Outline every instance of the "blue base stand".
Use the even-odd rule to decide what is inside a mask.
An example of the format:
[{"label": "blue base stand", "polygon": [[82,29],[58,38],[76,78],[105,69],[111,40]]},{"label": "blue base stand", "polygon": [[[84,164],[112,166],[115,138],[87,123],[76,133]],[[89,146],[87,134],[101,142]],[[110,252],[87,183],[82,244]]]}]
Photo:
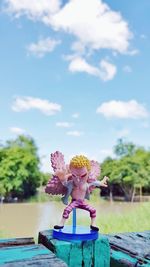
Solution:
[{"label": "blue base stand", "polygon": [[53,229],[53,238],[65,241],[72,241],[70,242],[83,241],[94,240],[98,238],[98,231],[91,230],[89,227],[77,226],[74,228],[71,226],[65,226],[64,228],[59,230],[55,229]]},{"label": "blue base stand", "polygon": [[78,226],[76,224],[76,209],[73,209],[73,215],[72,226],[64,226],[64,228],[62,229],[53,229],[53,238],[60,240],[73,242],[82,241],[94,240],[98,238],[99,232],[94,230],[91,230],[90,227]]}]

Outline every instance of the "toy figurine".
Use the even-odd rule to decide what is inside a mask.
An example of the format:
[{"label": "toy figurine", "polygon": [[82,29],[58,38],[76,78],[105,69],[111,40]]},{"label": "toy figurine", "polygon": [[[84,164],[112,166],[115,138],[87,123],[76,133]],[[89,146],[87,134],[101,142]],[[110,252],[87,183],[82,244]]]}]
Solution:
[{"label": "toy figurine", "polygon": [[[98,162],[88,160],[88,158],[82,155],[76,156],[72,158],[69,165],[65,165],[64,158],[63,154],[57,150],[56,152],[51,154],[51,162],[54,173],[51,180],[49,180],[45,190],[46,193],[55,195],[62,194],[62,202],[68,206],[64,209],[61,221],[59,225],[55,225],[53,229],[62,229],[64,226],[66,220],[68,219],[69,215],[74,208],[78,208],[83,209],[89,211],[91,219],[91,223],[90,226],[91,230],[99,231],[99,228],[95,224],[96,213],[96,209],[86,203],[85,199],[89,199],[91,193],[94,188],[99,187],[107,187],[108,177],[105,176],[101,181],[96,180],[100,174],[100,166]],[[68,199],[71,195],[71,201],[68,205]]]}]

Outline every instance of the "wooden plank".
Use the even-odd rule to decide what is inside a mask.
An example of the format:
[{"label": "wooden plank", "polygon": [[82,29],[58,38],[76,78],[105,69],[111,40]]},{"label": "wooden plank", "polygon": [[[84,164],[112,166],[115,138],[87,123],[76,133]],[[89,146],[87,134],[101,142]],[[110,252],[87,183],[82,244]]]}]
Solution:
[{"label": "wooden plank", "polygon": [[120,251],[116,251],[112,250],[111,252],[111,256],[110,267],[136,267],[134,266],[139,267],[150,267],[150,263],[145,261],[146,262],[142,262],[138,261],[138,259],[131,257],[131,256]]},{"label": "wooden plank", "polygon": [[27,261],[29,260],[23,261],[19,261],[12,263],[11,263],[0,265],[2,267],[29,267],[27,266],[32,267],[67,267],[67,266],[64,262],[57,258],[52,258],[52,259],[47,256],[44,256],[40,257],[40,259],[35,259],[31,261],[32,260]]},{"label": "wooden plank", "polygon": [[145,256],[150,254],[150,231],[146,231],[146,233],[125,233],[114,235],[110,235],[108,236],[111,247],[111,248],[125,252],[130,254],[131,256],[139,258],[144,258]]},{"label": "wooden plank", "polygon": [[67,265],[60,260],[56,258],[55,254],[51,252],[46,248],[42,245],[29,245],[25,246],[15,246],[5,247],[0,249],[0,266],[6,266],[4,267],[13,266],[11,267],[19,266],[17,267],[24,266],[40,266],[44,267],[49,266],[54,267],[52,266],[62,267],[66,267]]},{"label": "wooden plank", "polygon": [[150,231],[143,231],[145,232],[122,233],[114,235],[107,235],[110,243],[111,249],[111,267],[125,267],[129,266],[130,267],[137,266],[146,267],[150,267]]},{"label": "wooden plank", "polygon": [[11,246],[26,245],[28,245],[35,244],[34,239],[33,237],[30,237],[26,238],[18,238],[4,239],[0,239],[0,248],[2,247]]},{"label": "wooden plank", "polygon": [[110,249],[108,239],[104,236],[100,235],[98,239],[97,240],[89,241],[68,242],[54,239],[52,237],[52,231],[48,231],[39,232],[39,243],[41,243],[48,248],[53,252],[57,255],[56,256],[60,258],[67,263],[69,267],[110,267]]}]

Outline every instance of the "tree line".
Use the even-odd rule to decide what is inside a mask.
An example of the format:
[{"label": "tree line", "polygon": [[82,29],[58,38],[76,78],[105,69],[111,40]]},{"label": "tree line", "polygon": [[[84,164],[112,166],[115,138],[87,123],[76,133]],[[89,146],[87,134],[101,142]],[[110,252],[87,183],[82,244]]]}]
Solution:
[{"label": "tree line", "polygon": [[120,138],[114,148],[115,159],[110,157],[105,159],[101,165],[102,171],[102,176],[106,175],[110,177],[109,184],[109,190],[110,198],[112,199],[114,195],[119,195],[123,196],[126,201],[133,201],[136,193],[141,197],[143,193],[150,195],[150,149],[146,150],[144,147],[140,147],[130,142],[126,142],[121,139]]},{"label": "tree line", "polygon": [[24,199],[29,197],[35,195],[38,187],[46,182],[48,178],[46,174],[42,173],[40,170],[40,160],[38,154],[38,150],[34,141],[33,138],[21,135],[14,140],[8,140],[5,144],[0,146],[0,196],[2,196],[9,200],[16,197],[20,199]]},{"label": "tree line", "polygon": [[[40,160],[37,147],[33,138],[22,135],[13,140],[9,140],[4,144],[0,144],[0,198],[5,197],[6,199],[13,198],[25,199],[36,194],[38,188],[46,184],[51,174],[45,174],[40,171]],[[101,175],[110,177],[108,190],[104,192],[105,195],[109,193],[111,200],[116,194],[124,197],[126,201],[132,201],[137,191],[141,195],[144,193],[150,194],[150,150],[146,150],[145,148],[137,146],[130,142],[125,142],[120,138],[114,148],[115,158],[107,157],[101,164]]]}]

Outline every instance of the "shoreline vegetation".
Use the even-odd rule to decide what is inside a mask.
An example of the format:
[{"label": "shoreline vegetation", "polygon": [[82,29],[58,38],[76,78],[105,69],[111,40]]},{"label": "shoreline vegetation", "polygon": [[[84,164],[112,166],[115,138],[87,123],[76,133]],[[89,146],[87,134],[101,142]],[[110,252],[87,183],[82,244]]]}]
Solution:
[{"label": "shoreline vegetation", "polygon": [[[139,232],[149,230],[150,224],[149,225],[150,219],[150,201],[142,202],[134,202],[116,201],[111,202],[103,198],[99,198],[99,194],[94,194],[91,198],[90,202],[89,202],[92,206],[96,207],[97,212],[97,216],[96,223],[100,229],[100,233],[104,234],[108,234],[126,232]],[[53,202],[53,204],[57,206],[62,205],[61,203],[60,196],[54,197],[50,197],[46,195],[42,194],[42,195],[38,196],[38,200],[35,198],[30,199],[27,201],[20,203],[15,203],[15,205],[23,204],[36,205],[43,205],[43,209],[48,202]],[[85,216],[82,215],[82,211],[79,209],[77,223],[83,225],[89,225],[90,221],[89,215],[85,213]],[[4,238],[8,237],[7,234],[0,229],[0,238]],[[70,218],[67,222],[67,224],[71,224],[72,216]],[[12,205],[9,203],[5,204],[6,205]],[[2,208],[3,204],[0,205]]]}]

